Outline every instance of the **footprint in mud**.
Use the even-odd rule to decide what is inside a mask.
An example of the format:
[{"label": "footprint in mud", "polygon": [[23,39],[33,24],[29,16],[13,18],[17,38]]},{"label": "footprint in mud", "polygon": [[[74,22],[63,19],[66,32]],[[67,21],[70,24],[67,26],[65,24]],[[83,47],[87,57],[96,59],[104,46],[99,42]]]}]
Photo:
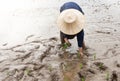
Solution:
[{"label": "footprint in mud", "polygon": [[119,68],[120,68],[120,64],[115,65]]},{"label": "footprint in mud", "polygon": [[48,40],[52,41],[58,41],[58,38],[54,37],[53,37]]},{"label": "footprint in mud", "polygon": [[58,72],[54,71],[52,72],[51,72],[49,81],[60,81],[60,76],[59,78]]},{"label": "footprint in mud", "polygon": [[90,68],[86,70],[92,74],[96,74],[95,70],[91,68]]},{"label": "footprint in mud", "polygon": [[114,63],[115,67],[116,67],[120,68],[120,63],[119,65],[118,61],[115,61]]},{"label": "footprint in mud", "polygon": [[82,71],[78,72],[78,75],[80,79],[80,81],[85,81],[87,75],[86,71]]},{"label": "footprint in mud", "polygon": [[111,77],[111,81],[118,81],[118,76],[116,71],[113,71]]},{"label": "footprint in mud", "polygon": [[66,51],[66,52],[61,53],[63,54],[59,54],[59,57],[62,59],[68,59],[77,58],[77,54],[73,53],[75,54],[72,54]]},{"label": "footprint in mud", "polygon": [[108,67],[103,64],[105,63],[99,62],[94,62],[94,64],[98,67],[100,71],[104,71],[108,69]]}]

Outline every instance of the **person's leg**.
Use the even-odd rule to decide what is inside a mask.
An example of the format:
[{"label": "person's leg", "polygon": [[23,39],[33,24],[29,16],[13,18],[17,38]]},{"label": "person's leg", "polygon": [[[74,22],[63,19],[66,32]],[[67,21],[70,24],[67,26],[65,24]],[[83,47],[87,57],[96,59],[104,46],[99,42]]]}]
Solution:
[{"label": "person's leg", "polygon": [[64,35],[60,30],[60,34],[61,44],[64,44],[65,43],[64,36]]},{"label": "person's leg", "polygon": [[83,45],[82,46],[84,50],[86,49],[85,42],[83,39]]},{"label": "person's leg", "polygon": [[85,44],[84,43],[84,31],[83,30],[77,34],[77,39],[79,50],[80,55],[83,56],[83,48]]}]

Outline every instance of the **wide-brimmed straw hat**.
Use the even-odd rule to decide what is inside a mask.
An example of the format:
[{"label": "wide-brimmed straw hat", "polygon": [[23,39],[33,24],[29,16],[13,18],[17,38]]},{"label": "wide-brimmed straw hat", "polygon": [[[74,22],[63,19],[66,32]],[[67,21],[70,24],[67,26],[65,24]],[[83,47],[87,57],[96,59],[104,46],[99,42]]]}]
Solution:
[{"label": "wide-brimmed straw hat", "polygon": [[58,17],[57,24],[60,30],[61,31],[66,34],[71,35],[77,34],[78,33],[83,29],[85,22],[85,18],[83,14],[79,11],[75,9],[66,9],[68,10],[64,10],[61,14],[60,12],[60,16]]}]

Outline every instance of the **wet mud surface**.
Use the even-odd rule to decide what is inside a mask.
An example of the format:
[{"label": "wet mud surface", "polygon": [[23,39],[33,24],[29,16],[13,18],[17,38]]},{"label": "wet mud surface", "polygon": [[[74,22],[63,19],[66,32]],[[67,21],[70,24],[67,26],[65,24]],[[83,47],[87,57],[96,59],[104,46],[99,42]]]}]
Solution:
[{"label": "wet mud surface", "polygon": [[[119,81],[120,79],[120,70],[115,71],[111,71],[109,67],[104,64],[104,62],[101,62],[94,57],[89,55],[88,50],[91,48],[86,49],[85,52],[86,54],[87,52],[88,56],[84,56],[83,58],[79,57],[78,53],[70,53],[69,51],[63,50],[60,46],[58,42],[59,41],[58,38],[54,37],[53,38],[47,39],[42,39],[38,38],[34,40],[28,42],[22,45],[19,45],[12,47],[0,50],[1,58],[2,58],[0,61],[0,81],[42,81],[90,81],[95,80],[94,78],[99,75],[99,79],[100,79],[103,81]],[[115,67],[119,69],[120,69],[119,64],[118,62],[115,62]],[[92,63],[91,61],[91,57],[93,57]],[[91,62],[91,64],[88,63]]]}]

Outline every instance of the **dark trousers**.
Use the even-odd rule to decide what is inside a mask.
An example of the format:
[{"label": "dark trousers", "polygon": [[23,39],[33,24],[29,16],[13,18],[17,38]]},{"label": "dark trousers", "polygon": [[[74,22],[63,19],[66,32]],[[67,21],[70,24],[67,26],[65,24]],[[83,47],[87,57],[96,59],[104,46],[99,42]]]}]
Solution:
[{"label": "dark trousers", "polygon": [[61,43],[64,44],[65,42],[64,38],[71,39],[73,39],[76,35],[77,37],[78,47],[82,47],[84,39],[84,30],[83,30],[78,33],[74,35],[70,35],[64,34],[64,33],[60,31],[60,33]]}]

